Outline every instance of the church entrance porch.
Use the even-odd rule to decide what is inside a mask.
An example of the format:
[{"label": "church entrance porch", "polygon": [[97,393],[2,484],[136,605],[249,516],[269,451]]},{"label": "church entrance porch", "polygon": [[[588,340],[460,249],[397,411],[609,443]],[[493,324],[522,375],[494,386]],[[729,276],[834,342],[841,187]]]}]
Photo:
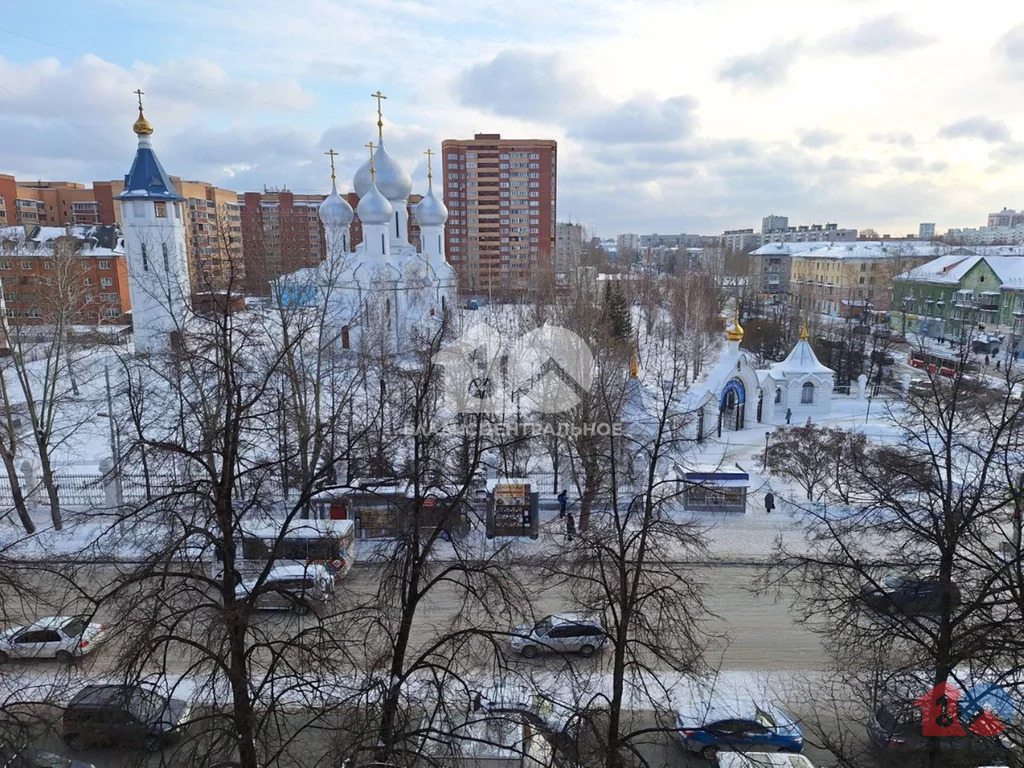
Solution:
[{"label": "church entrance porch", "polygon": [[723,389],[721,393],[718,426],[718,435],[721,436],[723,430],[729,431],[740,430],[744,428],[744,415],[746,398],[744,384],[738,379],[730,379]]}]

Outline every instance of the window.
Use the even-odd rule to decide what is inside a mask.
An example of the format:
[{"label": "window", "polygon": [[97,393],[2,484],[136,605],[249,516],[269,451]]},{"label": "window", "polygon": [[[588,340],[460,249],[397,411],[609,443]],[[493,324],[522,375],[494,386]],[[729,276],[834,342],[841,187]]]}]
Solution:
[{"label": "window", "polygon": [[[111,269],[111,262],[108,260],[99,260],[99,269],[103,270],[107,270]],[[145,248],[143,245],[143,251]]]},{"label": "window", "polygon": [[93,284],[93,279],[90,277],[85,277],[83,280],[83,285],[88,286],[94,285]]},{"label": "window", "polygon": [[807,382],[802,386],[801,404],[814,404],[814,386],[812,382]]},{"label": "window", "polygon": [[32,265],[31,261],[25,260],[24,259],[21,263],[21,269],[24,270],[31,270],[32,266]]},{"label": "window", "polygon": [[103,316],[109,318],[114,318],[119,317],[121,313],[119,309],[113,308],[109,308],[103,311]]},{"label": "window", "polygon": [[157,218],[167,218],[167,204],[164,202],[157,202],[154,204],[155,208],[155,214]]},{"label": "window", "polygon": [[163,265],[166,273],[169,271],[169,254],[167,244],[163,242],[162,247]]},{"label": "window", "polygon": [[[101,287],[106,288],[112,287],[113,283],[112,278],[106,277],[101,277]],[[91,284],[91,279],[90,282]]]},{"label": "window", "polygon": [[143,218],[145,215],[145,203],[140,201],[136,201],[131,204],[134,218]]},{"label": "window", "polygon": [[0,270],[12,270],[12,262],[9,260],[2,260],[0,263]]},{"label": "window", "polygon": [[[141,243],[141,251],[143,271],[149,272],[148,254],[146,245]],[[101,261],[101,269],[103,263]]]},{"label": "window", "polygon": [[44,263],[44,268],[47,270],[54,270],[55,268],[55,263],[51,260],[46,260]]}]

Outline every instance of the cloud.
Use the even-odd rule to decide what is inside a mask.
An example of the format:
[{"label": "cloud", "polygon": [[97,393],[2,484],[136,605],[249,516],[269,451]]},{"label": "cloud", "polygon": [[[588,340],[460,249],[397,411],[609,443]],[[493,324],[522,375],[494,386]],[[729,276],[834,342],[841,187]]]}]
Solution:
[{"label": "cloud", "polygon": [[909,149],[915,147],[915,138],[910,132],[904,131],[890,131],[883,133],[875,133],[870,135],[869,139],[873,142],[897,146]]},{"label": "cloud", "polygon": [[785,82],[789,70],[800,51],[800,43],[794,42],[773,44],[760,52],[733,57],[724,62],[719,69],[717,77],[719,81],[729,82],[736,86],[754,88],[777,86]]},{"label": "cloud", "polygon": [[997,41],[994,52],[998,62],[1007,73],[1016,77],[1024,77],[1024,23],[1014,26]]},{"label": "cloud", "polygon": [[695,114],[696,100],[688,96],[677,96],[662,100],[651,94],[636,96],[621,104],[598,112],[574,127],[570,132],[571,136],[602,143],[645,143],[674,141],[692,135],[698,122]]},{"label": "cloud", "polygon": [[800,132],[800,145],[809,149],[819,149],[837,144],[842,138],[840,134],[823,128],[815,128],[817,129],[804,130]]},{"label": "cloud", "polygon": [[1024,163],[1024,142],[1019,142],[1013,141],[1005,144],[997,148],[991,153],[991,158],[997,163],[996,170],[999,171],[999,165],[1005,166],[1008,165],[1019,165]]},{"label": "cloud", "polygon": [[899,170],[910,173],[941,173],[948,169],[949,164],[944,161],[933,161],[929,162],[919,156],[899,156],[891,159],[892,165]]},{"label": "cloud", "polygon": [[947,124],[941,127],[938,133],[938,137],[947,139],[966,138],[977,139],[991,143],[999,143],[1011,141],[1011,133],[1009,128],[1003,121],[990,118],[980,115],[976,115]]},{"label": "cloud", "polygon": [[496,55],[491,61],[474,65],[462,71],[456,80],[455,91],[461,104],[508,116],[529,119],[547,119],[556,118],[584,103],[592,94],[584,74],[573,72],[559,53],[543,53],[526,50],[505,50]]},{"label": "cloud", "polygon": [[930,38],[908,27],[903,17],[897,14],[892,14],[868,20],[855,27],[837,32],[826,37],[818,48],[824,52],[840,52],[855,56],[874,56],[905,52],[923,47],[933,42]]}]

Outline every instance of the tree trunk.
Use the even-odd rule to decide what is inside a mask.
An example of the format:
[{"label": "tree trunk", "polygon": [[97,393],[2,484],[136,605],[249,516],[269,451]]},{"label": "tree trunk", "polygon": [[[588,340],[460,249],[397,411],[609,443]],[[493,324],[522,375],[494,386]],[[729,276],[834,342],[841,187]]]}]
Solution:
[{"label": "tree trunk", "polygon": [[60,531],[63,527],[62,516],[58,494],[58,490],[54,481],[54,476],[46,443],[42,440],[36,440],[38,445],[42,479],[48,495],[51,518],[55,530]]},{"label": "tree trunk", "polygon": [[3,451],[3,460],[8,476],[12,492],[13,502],[19,518],[27,534],[34,534],[36,529],[35,525],[30,516],[27,508],[23,492],[18,478],[13,454],[7,451]]}]

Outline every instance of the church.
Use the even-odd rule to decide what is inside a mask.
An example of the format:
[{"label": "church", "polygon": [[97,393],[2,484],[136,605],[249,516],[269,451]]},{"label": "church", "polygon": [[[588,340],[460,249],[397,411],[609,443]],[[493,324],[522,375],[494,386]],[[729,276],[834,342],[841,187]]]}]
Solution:
[{"label": "church", "polygon": [[[432,336],[441,326],[441,319],[454,309],[456,274],[445,256],[444,231],[449,211],[433,189],[432,150],[428,150],[427,194],[411,209],[421,232],[417,246],[407,240],[412,182],[408,172],[387,152],[378,92],[377,143],[368,142],[369,155],[352,180],[359,201],[355,211],[338,192],[333,150],[327,153],[331,159],[331,190],[317,210],[326,238],[326,259],[319,265],[273,279],[272,294],[288,310],[324,308],[341,349],[354,349],[364,339],[377,349],[396,354],[414,349],[418,340]],[[175,334],[184,330],[193,314],[186,243],[186,204],[154,153],[151,137],[154,129],[145,116],[139,91],[138,118],[132,127],[138,138],[137,152],[118,199],[122,205],[123,248],[127,256],[135,348],[142,354],[169,350]],[[362,226],[363,242],[351,247],[351,225],[357,215]]]},{"label": "church", "polygon": [[747,353],[740,349],[744,332],[737,315],[725,333],[726,344],[715,367],[695,381],[686,393],[683,410],[691,416],[688,431],[690,437],[700,440],[726,432],[751,428],[760,424],[770,426],[783,422],[789,410],[792,423],[801,423],[808,418],[814,419],[830,412],[835,373],[818,360],[810,344],[806,325],[802,328],[798,342],[784,360],[759,370],[750,363]]},{"label": "church", "polygon": [[[387,152],[383,134],[383,121],[378,97],[378,142],[368,142],[369,157],[354,175],[353,185],[359,201],[355,211],[338,192],[331,149],[331,191],[318,209],[326,236],[327,258],[320,266],[286,275],[275,281],[275,295],[288,307],[325,307],[329,317],[339,328],[339,343],[342,349],[356,348],[360,340],[393,353],[409,352],[439,329],[441,319],[455,307],[456,274],[444,254],[444,229],[449,211],[433,189],[432,151],[428,149],[428,191],[411,210],[421,231],[418,247],[406,239],[413,181],[403,167]],[[356,215],[361,220],[363,241],[353,248],[350,244],[350,227]]]}]

